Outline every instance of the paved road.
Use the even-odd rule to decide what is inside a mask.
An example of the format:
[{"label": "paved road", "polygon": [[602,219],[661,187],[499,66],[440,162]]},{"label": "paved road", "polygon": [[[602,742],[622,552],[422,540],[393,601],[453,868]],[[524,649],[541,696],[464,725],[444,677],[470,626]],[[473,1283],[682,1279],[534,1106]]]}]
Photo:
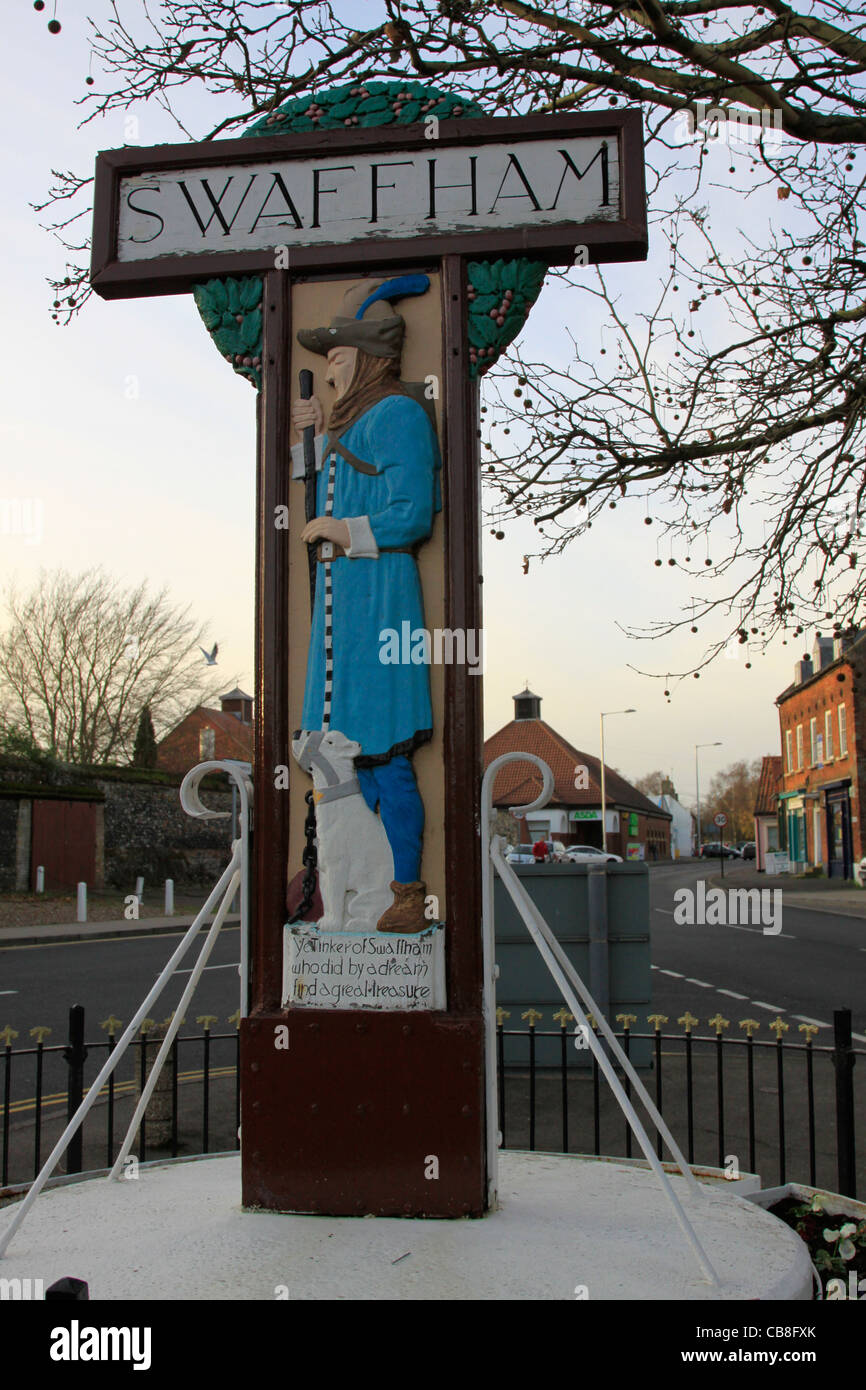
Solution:
[{"label": "paved road", "polygon": [[[0,1027],[9,1024],[20,1033],[15,1045],[21,1047],[34,1024],[52,1027],[51,1043],[65,1039],[69,1005],[79,1004],[85,1007],[88,1038],[101,1036],[98,1024],[110,1014],[127,1023],[179,942],[183,932],[151,936],[7,947],[0,945]],[[203,1014],[217,1015],[220,1029],[238,1006],[239,990],[237,967],[239,951],[239,927],[225,924],[187,1015],[186,1033],[201,1033],[194,1019]],[[206,933],[201,932],[152,1012],[161,1021],[176,1007]]]},{"label": "paved road", "polygon": [[[858,1042],[866,1042],[866,920],[785,902],[784,880],[767,881],[774,887],[781,885],[781,933],[765,936],[762,924],[718,925],[678,925],[674,917],[674,891],[681,886],[696,890],[697,880],[717,880],[718,865],[688,864],[655,867],[651,872],[653,1008],[675,1020],[688,1009],[704,1023],[719,1010],[735,1024],[747,1016],[768,1022],[777,1015],[791,1024],[788,1038],[792,1041],[801,1021],[821,1024],[816,1043],[830,1042],[834,1008],[851,1007]],[[727,876],[726,886],[736,886],[736,872]]]},{"label": "paved road", "polygon": [[[688,863],[652,867],[650,879],[652,917],[653,1011],[667,1014],[673,1022],[688,1009],[703,1022],[720,1010],[735,1023],[747,1015],[768,1021],[778,1014],[792,1025],[792,1035],[801,1021],[821,1024],[818,1042],[828,1042],[834,1008],[850,1006],[859,1042],[866,1042],[866,919],[786,903],[783,880],[781,933],[765,936],[761,924],[717,925],[678,925],[674,918],[674,891],[716,878],[719,866]],[[81,1003],[87,1012],[89,1037],[99,1036],[98,1024],[111,1013],[126,1022],[178,942],[181,933],[168,935],[0,948],[0,1028],[8,1023],[19,1032],[19,1048],[35,1023],[52,1027],[52,1043],[65,1037],[69,1004]],[[227,924],[201,981],[184,1032],[200,1032],[195,1016],[213,1013],[223,1025],[237,1007],[238,927]],[[160,1020],[174,1010],[194,959],[192,952],[152,1013]],[[735,885],[736,871],[725,880]]]}]

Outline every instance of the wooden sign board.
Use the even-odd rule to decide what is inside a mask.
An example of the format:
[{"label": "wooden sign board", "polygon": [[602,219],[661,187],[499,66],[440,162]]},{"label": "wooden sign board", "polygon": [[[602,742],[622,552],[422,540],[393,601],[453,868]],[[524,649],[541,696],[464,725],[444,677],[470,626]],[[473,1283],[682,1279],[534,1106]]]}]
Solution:
[{"label": "wooden sign board", "polygon": [[92,284],[104,298],[179,292],[211,276],[250,274],[275,268],[275,248],[287,248],[290,271],[401,265],[448,252],[484,256],[530,254],[553,263],[571,264],[578,246],[587,247],[589,262],[645,258],[647,243],[641,121],[638,113],[625,111],[608,115],[463,119],[440,124],[432,140],[424,123],[402,129],[347,130],[101,152],[96,165]]}]

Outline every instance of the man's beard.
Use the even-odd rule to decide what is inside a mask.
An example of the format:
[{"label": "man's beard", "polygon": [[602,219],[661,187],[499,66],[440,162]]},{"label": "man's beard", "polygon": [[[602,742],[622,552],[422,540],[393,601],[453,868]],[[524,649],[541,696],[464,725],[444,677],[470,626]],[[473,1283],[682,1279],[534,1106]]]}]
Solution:
[{"label": "man's beard", "polygon": [[399,380],[400,365],[398,359],[376,357],[359,348],[352,378],[344,395],[337,400],[331,410],[328,429],[331,436],[341,435],[363,414],[381,399],[391,395],[409,395],[408,391]]}]

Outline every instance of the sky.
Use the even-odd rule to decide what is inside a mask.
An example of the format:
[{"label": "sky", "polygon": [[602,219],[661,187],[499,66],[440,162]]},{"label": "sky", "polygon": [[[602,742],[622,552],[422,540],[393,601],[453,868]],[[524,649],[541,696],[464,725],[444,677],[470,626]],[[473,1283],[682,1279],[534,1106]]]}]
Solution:
[{"label": "sky", "polygon": [[[82,5],[58,1],[61,35],[48,35],[53,0],[41,15],[22,3],[4,15],[8,54],[2,95],[4,142],[0,211],[5,269],[0,472],[0,498],[39,501],[42,535],[0,535],[2,580],[28,589],[43,568],[78,571],[97,564],[124,583],[166,587],[173,603],[190,609],[220,648],[219,668],[226,685],[253,689],[255,391],[218,356],[188,295],[105,302],[94,296],[69,328],[53,324],[46,276],[62,273],[64,254],[29,205],[43,199],[52,168],[90,171],[98,149],[181,140],[176,127],[159,109],[135,109],[136,126],[121,112],[76,130],[89,62]],[[484,527],[485,733],[492,734],[513,716],[512,696],[526,683],[543,698],[542,717],[583,752],[599,754],[599,714],[634,707],[637,713],[605,719],[606,761],[630,778],[658,768],[670,773],[683,801],[695,798],[695,744],[722,743],[701,751],[701,786],[728,763],[780,751],[775,697],[790,683],[797,651],[779,644],[751,659],[724,660],[662,693],[668,682],[639,675],[632,666],[659,674],[689,668],[698,655],[692,635],[638,643],[621,631],[688,608],[691,595],[678,571],[655,568],[656,544],[639,505],[625,506],[562,555],[521,571],[533,528],[511,525],[500,542]],[[543,290],[520,339],[529,354],[565,363],[569,347],[567,328],[591,338],[600,333],[596,311],[578,286],[566,293],[558,283]],[[624,303],[639,305],[667,260],[667,248],[655,237],[649,262],[608,268]],[[756,233],[770,212],[757,198],[732,205],[738,224]],[[220,104],[203,96],[186,104],[202,135],[219,115]],[[720,147],[712,152],[720,173],[729,159]]]}]

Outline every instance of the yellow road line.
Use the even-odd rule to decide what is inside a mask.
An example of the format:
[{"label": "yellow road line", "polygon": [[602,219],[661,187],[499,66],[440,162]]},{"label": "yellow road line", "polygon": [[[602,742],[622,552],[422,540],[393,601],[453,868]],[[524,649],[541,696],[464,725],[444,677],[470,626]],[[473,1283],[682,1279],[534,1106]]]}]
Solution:
[{"label": "yellow road line", "polygon": [[[10,1102],[9,1112],[13,1115],[26,1112],[36,1108],[35,1098]],[[114,1091],[115,1097],[138,1089],[138,1080],[128,1080],[115,1083]],[[67,1093],[55,1093],[42,1097],[42,1106],[47,1107],[65,1104],[67,1100]],[[203,1076],[203,1069],[178,1074],[178,1083],[201,1080]],[[236,1075],[235,1067],[211,1068],[209,1074],[211,1079],[227,1076]],[[100,1091],[100,1096],[108,1096],[109,1088],[106,1084]]]}]

